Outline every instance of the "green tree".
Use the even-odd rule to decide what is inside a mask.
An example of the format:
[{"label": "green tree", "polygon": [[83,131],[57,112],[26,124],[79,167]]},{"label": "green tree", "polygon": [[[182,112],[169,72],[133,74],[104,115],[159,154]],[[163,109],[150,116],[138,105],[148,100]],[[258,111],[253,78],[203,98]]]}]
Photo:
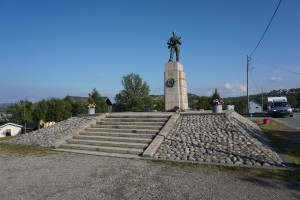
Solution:
[{"label": "green tree", "polygon": [[52,121],[59,122],[71,117],[71,106],[70,102],[56,98],[52,98],[47,101],[48,113],[47,111],[46,121]]},{"label": "green tree", "polygon": [[198,99],[198,103],[197,103],[196,107],[199,111],[199,109],[210,110],[211,108],[211,102],[210,104],[211,99],[210,97],[202,96],[201,95]]},{"label": "green tree", "polygon": [[104,99],[96,89],[94,88],[92,92],[92,93],[89,94],[89,98],[90,96],[94,101],[94,102],[96,105],[95,111],[96,113],[100,113],[107,112],[108,110],[108,108]]},{"label": "green tree", "polygon": [[235,105],[235,108],[234,108],[236,112],[240,113],[238,114],[242,114],[246,113],[247,109],[247,103],[246,99],[240,99],[236,101],[234,105]]},{"label": "green tree", "polygon": [[160,96],[158,96],[154,97],[152,95],[153,100],[154,104],[153,102],[153,109],[159,111],[163,111],[165,110],[165,106],[164,95]]},{"label": "green tree", "polygon": [[142,111],[145,105],[147,105],[153,108],[153,98],[149,95],[150,89],[149,85],[144,81],[141,78],[138,74],[131,73],[123,77],[122,82],[124,89],[120,91],[120,93],[116,95],[115,100],[115,108],[119,111]]},{"label": "green tree", "polygon": [[73,102],[71,98],[68,96],[67,96],[63,99],[62,100],[62,106],[61,104],[62,108],[61,108],[62,110],[63,120],[67,119],[71,117],[72,117],[72,106]]},{"label": "green tree", "polygon": [[287,97],[287,99],[292,108],[293,108],[297,107],[298,101],[297,103],[297,98],[294,96],[291,96]]},{"label": "green tree", "polygon": [[33,122],[33,118],[32,114],[33,110],[33,104],[27,100],[21,100],[20,102],[9,105],[6,110],[6,113],[11,114],[11,117],[8,118],[10,122],[23,125],[26,123]]},{"label": "green tree", "polygon": [[295,107],[300,108],[300,93],[299,92],[296,96],[297,104],[297,106]]},{"label": "green tree", "polygon": [[33,113],[33,120],[37,123],[39,127],[37,128],[40,128],[39,123],[40,119],[41,120],[45,121],[47,117],[48,111],[48,107],[47,100],[44,99],[34,104]]},{"label": "green tree", "polygon": [[72,108],[71,112],[72,116],[77,116],[78,114],[82,114],[86,113],[87,108],[86,107],[84,103],[82,101],[78,100],[72,103]]},{"label": "green tree", "polygon": [[197,105],[199,100],[199,96],[198,96],[194,94],[188,93],[188,103],[190,108],[193,109],[197,109]]},{"label": "green tree", "polygon": [[215,91],[212,96],[211,100],[220,99],[220,96],[216,88]]}]

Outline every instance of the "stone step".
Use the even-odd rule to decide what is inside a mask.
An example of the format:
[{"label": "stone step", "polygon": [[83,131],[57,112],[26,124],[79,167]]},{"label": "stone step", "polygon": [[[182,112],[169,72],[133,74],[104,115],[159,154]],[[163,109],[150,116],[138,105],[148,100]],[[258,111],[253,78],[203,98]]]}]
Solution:
[{"label": "stone step", "polygon": [[78,150],[95,151],[112,153],[125,154],[140,155],[143,151],[143,149],[129,148],[114,147],[100,146],[88,145],[70,144],[62,144],[61,143],[60,148],[65,149],[74,149]]},{"label": "stone step", "polygon": [[157,134],[153,134],[137,133],[122,133],[106,132],[84,132],[80,133],[80,135],[97,136],[101,136],[116,137],[120,137],[137,138],[150,138],[150,139],[154,137]]},{"label": "stone step", "polygon": [[150,138],[145,138],[125,137],[109,136],[97,136],[81,135],[77,135],[73,137],[74,139],[87,140],[93,140],[110,141],[124,142],[135,143],[149,143],[153,140]]},{"label": "stone step", "polygon": [[106,152],[92,151],[81,150],[71,149],[57,148],[59,149],[55,149],[55,150],[60,151],[72,153],[88,154],[90,155],[107,156],[117,157],[124,158],[139,158],[141,157],[137,155],[127,154],[111,153]]},{"label": "stone step", "polygon": [[58,150],[63,151],[97,155],[139,158],[139,157],[149,145],[171,116],[169,113],[164,114],[160,113],[130,113],[111,113],[107,115],[98,122],[87,128],[78,135],[73,136],[73,138],[66,141],[66,143],[60,145]]},{"label": "stone step", "polygon": [[110,121],[126,122],[165,122],[169,119],[167,118],[105,118],[101,119],[101,121],[105,121],[103,122]]},{"label": "stone step", "polygon": [[100,121],[98,122],[97,123],[97,124],[106,125],[131,125],[146,126],[162,126],[166,123],[164,122],[126,122],[110,121]]},{"label": "stone step", "polygon": [[155,134],[159,132],[159,130],[143,129],[118,129],[102,128],[86,128],[85,131],[88,132],[106,132],[123,133],[140,133],[151,134]]},{"label": "stone step", "polygon": [[159,130],[163,127],[161,126],[153,126],[137,125],[109,125],[94,124],[90,126],[92,127],[90,128],[98,128],[115,129],[144,129]]},{"label": "stone step", "polygon": [[108,115],[107,114],[106,118],[144,118],[148,119],[155,118],[163,118],[167,119],[172,115],[170,114],[150,114],[150,115],[146,113],[141,113],[137,114],[139,113],[128,114],[124,113],[126,114],[118,113],[112,113]]},{"label": "stone step", "polygon": [[71,144],[88,145],[98,146],[113,147],[130,148],[143,149],[147,147],[149,145],[146,143],[135,143],[123,142],[109,141],[91,140],[86,140],[70,139],[72,140],[67,140],[67,144]]}]

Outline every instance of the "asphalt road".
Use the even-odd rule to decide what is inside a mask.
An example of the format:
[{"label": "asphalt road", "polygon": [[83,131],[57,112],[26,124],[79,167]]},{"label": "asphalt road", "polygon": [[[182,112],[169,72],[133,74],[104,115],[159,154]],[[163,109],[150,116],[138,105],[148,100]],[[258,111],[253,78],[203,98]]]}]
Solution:
[{"label": "asphalt road", "polygon": [[276,120],[278,121],[293,127],[300,130],[300,113],[298,112],[293,114],[295,115],[292,117],[275,118],[271,118]]}]

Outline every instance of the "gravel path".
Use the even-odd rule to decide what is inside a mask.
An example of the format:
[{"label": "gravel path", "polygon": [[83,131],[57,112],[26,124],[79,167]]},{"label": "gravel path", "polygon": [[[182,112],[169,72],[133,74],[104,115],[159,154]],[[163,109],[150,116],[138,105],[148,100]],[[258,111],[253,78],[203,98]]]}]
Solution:
[{"label": "gravel path", "polygon": [[268,178],[262,178],[249,175],[241,174],[241,172],[227,172],[221,171],[207,167],[201,167],[181,168],[177,166],[172,166],[145,160],[125,159],[112,157],[84,155],[59,152],[53,155],[45,157],[25,156],[6,156],[0,152],[0,199],[9,200],[20,199],[24,200],[47,199],[55,200],[68,199],[161,199],[207,199],[211,200],[224,199],[278,200],[283,200],[287,199],[292,200],[300,199],[300,186],[298,185]]}]

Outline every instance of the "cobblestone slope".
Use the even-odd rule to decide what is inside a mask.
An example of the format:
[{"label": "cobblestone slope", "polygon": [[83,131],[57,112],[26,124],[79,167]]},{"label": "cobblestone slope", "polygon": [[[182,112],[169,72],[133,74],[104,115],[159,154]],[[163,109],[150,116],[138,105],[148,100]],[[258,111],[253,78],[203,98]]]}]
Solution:
[{"label": "cobblestone slope", "polygon": [[12,139],[3,141],[3,142],[8,143],[18,144],[29,145],[44,147],[51,147],[56,144],[57,141],[64,138],[69,135],[71,135],[78,130],[91,122],[91,120],[97,119],[98,116],[89,116],[85,117],[73,117],[58,123],[52,126],[38,130],[25,134],[20,135],[13,138]]},{"label": "cobblestone slope", "polygon": [[234,112],[228,116],[222,115],[203,115],[196,114],[186,115],[182,115],[178,121],[170,134],[164,141],[158,150],[154,157],[159,159],[184,160],[212,163],[244,165],[267,166],[283,166],[280,158],[270,147],[270,141],[266,138],[257,125],[236,113]]}]

